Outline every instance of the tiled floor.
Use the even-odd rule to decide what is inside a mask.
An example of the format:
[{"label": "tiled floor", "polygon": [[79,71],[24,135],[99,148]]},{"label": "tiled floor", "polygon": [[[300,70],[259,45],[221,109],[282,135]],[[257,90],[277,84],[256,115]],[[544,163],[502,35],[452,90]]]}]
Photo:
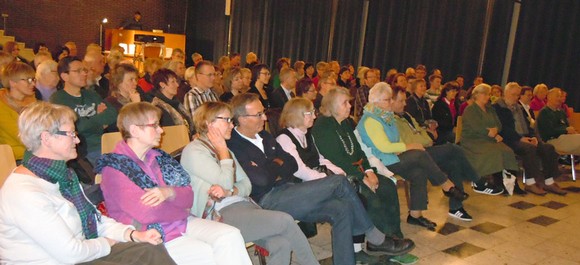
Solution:
[{"label": "tiled floor", "polygon": [[[417,264],[455,264],[494,265],[555,264],[559,265],[580,264],[580,188],[580,182],[564,181],[558,183],[570,191],[564,196],[549,194],[545,196],[528,195],[524,196],[490,196],[474,193],[466,183],[466,190],[471,196],[464,202],[465,208],[473,218],[473,222],[464,222],[448,216],[448,200],[437,187],[429,187],[429,210],[425,211],[424,215],[438,224],[435,232],[416,226],[406,224],[407,208],[403,189],[398,189],[401,208],[401,223],[404,235],[414,240],[416,247],[411,253],[421,258]],[[330,225],[323,224],[318,227],[318,236],[309,239],[313,250],[323,264],[331,264],[331,256]],[[253,256],[254,264],[259,264]]]}]

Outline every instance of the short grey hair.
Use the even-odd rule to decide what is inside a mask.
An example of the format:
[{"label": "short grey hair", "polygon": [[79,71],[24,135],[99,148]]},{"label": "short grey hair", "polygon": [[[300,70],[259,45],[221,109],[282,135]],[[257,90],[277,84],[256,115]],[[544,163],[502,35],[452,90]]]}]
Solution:
[{"label": "short grey hair", "polygon": [[504,93],[506,93],[514,89],[521,89],[521,86],[516,82],[509,82],[504,88]]},{"label": "short grey hair", "polygon": [[41,134],[46,131],[52,134],[56,133],[61,125],[67,123],[74,123],[76,120],[76,115],[73,110],[66,106],[54,104],[42,101],[40,101],[27,107],[20,115],[18,121],[19,136],[21,141],[30,152],[35,152],[41,145]]},{"label": "short grey hair", "polygon": [[482,83],[474,88],[472,92],[472,98],[475,98],[477,95],[482,94],[490,94],[491,90],[491,86],[485,83]]},{"label": "short grey hair", "polygon": [[337,110],[339,106],[340,102],[337,102],[338,97],[341,95],[345,95],[350,99],[351,97],[350,92],[346,88],[338,86],[333,87],[328,92],[322,99],[320,111],[323,115],[328,117],[336,115],[338,112]]},{"label": "short grey hair", "polygon": [[379,82],[372,87],[369,92],[368,102],[371,103],[377,102],[381,95],[387,94],[388,95],[392,96],[393,92],[391,87],[388,83],[384,82]]},{"label": "short grey hair", "polygon": [[43,62],[38,65],[36,70],[35,77],[37,80],[41,79],[43,75],[52,71],[57,71],[58,63],[53,60],[48,60]]}]

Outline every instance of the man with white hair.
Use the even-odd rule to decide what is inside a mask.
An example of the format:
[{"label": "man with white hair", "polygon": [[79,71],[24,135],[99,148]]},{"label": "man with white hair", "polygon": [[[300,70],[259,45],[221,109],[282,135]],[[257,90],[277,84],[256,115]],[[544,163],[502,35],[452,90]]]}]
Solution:
[{"label": "man with white hair", "polygon": [[502,128],[499,133],[503,138],[503,142],[507,145],[523,160],[523,164],[526,175],[526,183],[525,190],[540,196],[546,195],[546,191],[560,195],[565,195],[567,192],[559,187],[553,180],[559,176],[558,161],[558,156],[553,145],[549,144],[537,139],[533,130],[530,125],[529,121],[525,116],[523,108],[518,102],[521,91],[519,84],[515,82],[510,82],[505,86],[503,98],[498,99],[493,106],[501,123]]},{"label": "man with white hair", "polygon": [[83,61],[84,66],[89,70],[87,78],[87,88],[93,90],[98,93],[100,97],[104,99],[104,98],[108,97],[109,91],[109,80],[103,75],[105,67],[105,59],[103,55],[99,52],[91,51],[86,54]]},{"label": "man with white hair", "polygon": [[49,60],[43,62],[37,66],[35,75],[36,81],[36,89],[41,93],[43,101],[48,101],[50,97],[56,90],[57,85],[60,79],[58,75],[57,68],[58,64],[53,60]]}]

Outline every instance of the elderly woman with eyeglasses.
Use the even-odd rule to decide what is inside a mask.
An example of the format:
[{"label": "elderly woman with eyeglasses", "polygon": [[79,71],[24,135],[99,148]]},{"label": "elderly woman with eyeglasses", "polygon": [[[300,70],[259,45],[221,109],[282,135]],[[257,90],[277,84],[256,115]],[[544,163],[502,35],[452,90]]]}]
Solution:
[{"label": "elderly woman with eyeglasses", "polygon": [[34,77],[35,73],[31,66],[27,64],[19,62],[11,62],[2,71],[1,78],[4,88],[0,89],[0,122],[0,144],[7,144],[11,146],[16,160],[21,160],[26,149],[24,145],[20,140],[18,136],[18,129],[17,122],[19,115],[25,107],[36,101],[34,89],[35,81]]},{"label": "elderly woman with eyeglasses", "polygon": [[160,143],[162,130],[159,124],[161,111],[150,103],[141,102],[127,104],[120,111],[117,124],[123,138],[117,145],[113,152],[102,156],[97,163],[96,171],[103,173],[101,186],[109,214],[119,222],[136,225],[137,230],[154,229],[160,232],[163,241],[171,257],[179,264],[251,264],[241,235],[238,229],[224,224],[190,216],[190,210],[194,202],[192,189],[189,176],[180,164],[169,155],[161,150],[155,148]]},{"label": "elderly woman with eyeglasses", "polygon": [[239,228],[246,242],[254,242],[268,249],[270,253],[267,264],[290,264],[291,252],[294,251],[297,264],[318,264],[306,238],[291,216],[282,212],[265,210],[256,205],[249,197],[252,188],[250,180],[237,160],[227,147],[226,140],[230,139],[233,126],[231,106],[221,102],[206,102],[196,109],[193,119],[199,136],[183,150],[181,163],[191,178],[195,198],[191,213],[206,219],[214,219],[221,218],[222,222]]},{"label": "elderly woman with eyeglasses", "polygon": [[156,229],[143,229],[136,231],[134,225],[124,225],[100,214],[84,195],[75,172],[67,167],[66,162],[77,157],[76,145],[80,142],[75,130],[76,114],[68,107],[42,102],[27,107],[21,114],[18,123],[21,140],[27,148],[22,165],[13,170],[0,191],[0,255],[7,264],[168,264],[174,264],[161,242],[161,236]]}]

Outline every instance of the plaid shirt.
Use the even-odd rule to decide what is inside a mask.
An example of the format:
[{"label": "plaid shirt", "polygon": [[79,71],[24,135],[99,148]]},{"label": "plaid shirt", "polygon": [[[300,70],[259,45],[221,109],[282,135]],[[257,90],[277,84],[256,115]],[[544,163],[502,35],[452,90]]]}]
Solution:
[{"label": "plaid shirt", "polygon": [[191,116],[192,118],[196,109],[202,104],[206,102],[218,102],[219,98],[212,89],[208,89],[204,91],[194,86],[190,91],[186,93],[184,102],[184,106]]},{"label": "plaid shirt", "polygon": [[367,85],[363,85],[356,89],[356,93],[354,107],[354,114],[355,118],[360,119],[360,117],[362,117],[364,107],[368,102],[369,93],[370,89]]}]

